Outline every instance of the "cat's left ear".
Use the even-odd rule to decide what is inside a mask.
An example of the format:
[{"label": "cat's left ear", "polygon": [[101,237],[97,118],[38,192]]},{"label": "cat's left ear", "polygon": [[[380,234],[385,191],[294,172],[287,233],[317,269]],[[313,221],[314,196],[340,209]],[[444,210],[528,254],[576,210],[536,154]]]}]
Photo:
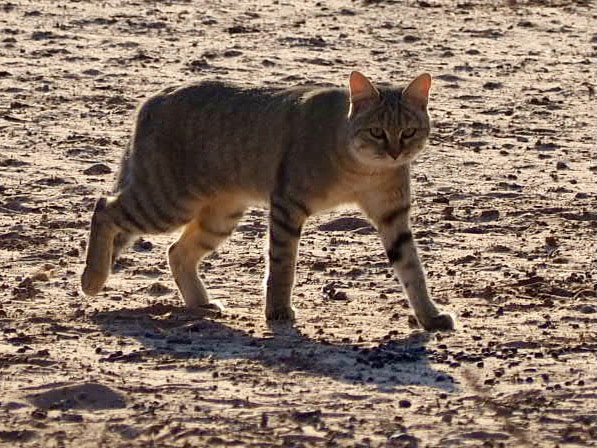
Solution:
[{"label": "cat's left ear", "polygon": [[428,105],[429,92],[431,87],[431,83],[432,77],[427,73],[425,73],[420,75],[412,81],[410,83],[402,92],[402,97],[408,100],[413,104],[422,106],[424,108]]},{"label": "cat's left ear", "polygon": [[349,118],[361,109],[369,106],[373,103],[378,100],[380,95],[379,92],[364,75],[357,71],[353,71],[350,75],[349,79],[350,103]]}]

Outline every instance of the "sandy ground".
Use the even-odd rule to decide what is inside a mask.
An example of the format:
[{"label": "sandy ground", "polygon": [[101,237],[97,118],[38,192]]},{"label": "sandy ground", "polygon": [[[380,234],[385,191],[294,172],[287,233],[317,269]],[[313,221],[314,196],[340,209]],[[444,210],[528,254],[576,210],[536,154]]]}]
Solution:
[{"label": "sandy ground", "polygon": [[[592,446],[597,437],[596,350],[596,251],[595,128],[595,9],[586,1],[497,1],[165,1],[89,1],[11,0],[0,5],[0,445],[52,447],[315,446],[469,447]],[[435,299],[458,318],[458,330],[450,334],[427,334],[409,324],[409,309],[400,287],[392,280],[379,239],[357,211],[348,209],[311,219],[302,240],[295,295],[299,319],[294,327],[265,325],[262,309],[265,222],[264,210],[251,210],[229,242],[200,266],[213,296],[228,306],[223,315],[198,317],[185,313],[163,255],[174,235],[146,238],[123,256],[104,293],[90,300],[78,291],[88,224],[95,198],[109,191],[139,101],[166,85],[197,79],[225,79],[252,85],[343,84],[354,68],[376,80],[401,84],[424,70],[435,75],[431,106],[436,125],[429,146],[414,167],[414,229]]]}]

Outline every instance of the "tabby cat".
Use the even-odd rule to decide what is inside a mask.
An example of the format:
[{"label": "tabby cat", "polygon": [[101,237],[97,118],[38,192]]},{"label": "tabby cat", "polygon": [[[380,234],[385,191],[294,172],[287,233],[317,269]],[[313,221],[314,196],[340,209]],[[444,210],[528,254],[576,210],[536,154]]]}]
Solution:
[{"label": "tabby cat", "polygon": [[349,89],[305,87],[287,89],[245,88],[218,82],[202,82],[166,89],[146,101],[139,110],[131,145],[124,155],[114,197],[103,197],[98,200],[93,214],[82,287],[85,294],[95,295],[102,289],[115,257],[135,235],[168,232],[184,227],[180,238],[168,248],[168,259],[172,274],[188,308],[214,307],[197,273],[197,263],[231,234],[248,205],[269,202],[269,259],[266,286],[265,314],[268,320],[286,320],[295,318],[291,300],[299,238],[305,221],[310,215],[346,203],[354,203],[362,209],[379,231],[389,260],[407,295],[419,323],[428,331],[453,329],[454,321],[449,314],[440,312],[428,294],[424,272],[418,257],[409,222],[410,194],[410,163],[423,148],[431,129],[427,108],[431,77],[427,73],[418,76],[404,88],[376,87],[362,74],[355,71],[349,77]]}]

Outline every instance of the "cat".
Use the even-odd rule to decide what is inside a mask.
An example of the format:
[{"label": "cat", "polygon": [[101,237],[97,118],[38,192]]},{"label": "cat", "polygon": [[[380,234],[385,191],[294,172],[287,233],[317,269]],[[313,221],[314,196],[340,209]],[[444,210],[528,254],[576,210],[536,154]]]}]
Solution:
[{"label": "cat", "polygon": [[299,87],[287,89],[263,88],[244,88],[220,82],[200,82],[166,89],[146,101],[138,111],[131,144],[124,154],[114,196],[99,198],[92,219],[85,266],[81,281],[83,293],[94,296],[102,289],[114,260],[132,238],[139,235],[169,232],[183,227],[182,234],[168,249],[169,267],[188,309],[219,308],[220,304],[211,301],[197,271],[198,262],[228,237],[248,206],[257,203],[269,203],[269,256],[265,298],[265,315],[268,320],[294,320],[295,314],[291,301],[299,238],[306,219],[313,214],[342,204],[353,203],[360,207],[379,231],[388,259],[403,287],[420,325],[429,331],[454,329],[454,320],[450,314],[441,312],[428,295],[425,276],[410,229],[410,163],[423,148],[430,132],[430,121],[427,109],[431,79],[429,74],[421,74],[404,87],[376,87],[360,71],[350,73],[348,88]]}]

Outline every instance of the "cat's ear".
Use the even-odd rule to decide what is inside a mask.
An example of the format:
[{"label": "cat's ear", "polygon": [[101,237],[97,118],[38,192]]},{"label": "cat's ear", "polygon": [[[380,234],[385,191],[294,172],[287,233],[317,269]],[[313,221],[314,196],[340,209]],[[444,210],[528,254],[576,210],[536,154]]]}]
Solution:
[{"label": "cat's ear", "polygon": [[415,78],[402,92],[402,97],[408,100],[413,104],[422,106],[424,109],[428,103],[429,92],[431,87],[431,77],[428,73],[424,73]]},{"label": "cat's ear", "polygon": [[379,99],[379,92],[364,75],[357,71],[352,71],[349,78],[350,102],[349,118],[361,109],[369,106],[374,102]]}]

